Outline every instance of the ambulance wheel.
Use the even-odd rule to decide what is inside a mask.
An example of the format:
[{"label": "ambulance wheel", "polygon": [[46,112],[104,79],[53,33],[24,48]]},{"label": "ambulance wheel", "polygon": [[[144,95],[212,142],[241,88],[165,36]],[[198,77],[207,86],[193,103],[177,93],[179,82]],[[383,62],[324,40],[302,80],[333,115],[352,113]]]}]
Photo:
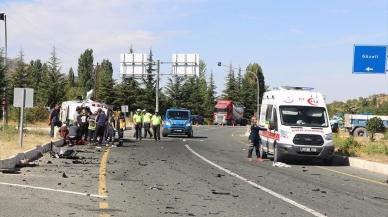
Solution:
[{"label": "ambulance wheel", "polygon": [[279,148],[276,144],[274,150],[274,157],[273,159],[276,164],[276,162],[280,162],[282,161],[282,157],[280,153],[279,152]]}]

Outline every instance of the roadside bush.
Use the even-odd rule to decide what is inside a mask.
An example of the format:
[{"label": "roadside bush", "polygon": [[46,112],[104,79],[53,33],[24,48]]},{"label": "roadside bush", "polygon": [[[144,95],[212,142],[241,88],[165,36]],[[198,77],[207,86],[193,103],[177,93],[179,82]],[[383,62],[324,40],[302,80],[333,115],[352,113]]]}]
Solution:
[{"label": "roadside bush", "polygon": [[369,154],[383,154],[388,156],[388,144],[380,143],[374,143],[367,145],[360,150],[364,153]]},{"label": "roadside bush", "polygon": [[[25,109],[25,120],[29,123],[33,123],[39,121],[44,121],[48,120],[49,113],[45,107],[39,106],[35,106],[37,107],[29,108]],[[11,107],[9,110],[9,119],[18,123],[20,116],[19,108]]]},{"label": "roadside bush", "polygon": [[373,117],[375,118],[372,118],[367,121],[366,128],[367,130],[370,135],[370,140],[373,141],[374,141],[374,136],[376,132],[379,132],[384,131],[385,128],[384,125],[383,121],[378,117]]},{"label": "roadside bush", "polygon": [[356,156],[357,149],[358,150],[361,146],[361,144],[356,141],[352,136],[345,139],[338,136],[334,136],[334,142],[337,148],[337,151],[341,154],[348,156]]},{"label": "roadside bush", "polygon": [[45,107],[44,107],[39,106],[35,107],[27,109],[26,116],[26,118],[27,122],[32,123],[39,121],[48,121],[48,119],[49,113]]}]

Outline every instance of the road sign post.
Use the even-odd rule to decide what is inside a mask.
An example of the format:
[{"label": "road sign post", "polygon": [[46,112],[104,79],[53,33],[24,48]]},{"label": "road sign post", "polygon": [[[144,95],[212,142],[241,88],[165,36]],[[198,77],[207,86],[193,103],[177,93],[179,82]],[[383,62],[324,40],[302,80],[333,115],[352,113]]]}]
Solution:
[{"label": "road sign post", "polygon": [[21,108],[20,119],[19,138],[19,142],[21,147],[23,147],[23,136],[24,112],[24,108],[29,108],[33,107],[33,94],[34,90],[30,88],[14,88],[14,107],[19,107]]},{"label": "road sign post", "polygon": [[126,113],[129,112],[128,105],[122,105],[121,108],[121,112],[125,113],[124,114],[124,117],[126,117]]},{"label": "road sign post", "polygon": [[353,74],[385,74],[387,70],[387,46],[371,46],[355,45],[354,48],[353,70]]}]

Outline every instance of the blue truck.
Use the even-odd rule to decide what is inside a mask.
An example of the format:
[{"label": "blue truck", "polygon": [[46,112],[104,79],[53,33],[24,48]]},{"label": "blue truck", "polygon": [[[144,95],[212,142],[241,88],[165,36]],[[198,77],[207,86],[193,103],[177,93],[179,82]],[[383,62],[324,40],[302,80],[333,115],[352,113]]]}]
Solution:
[{"label": "blue truck", "polygon": [[190,110],[186,109],[171,108],[166,111],[164,119],[164,125],[162,131],[162,135],[163,137],[167,137],[169,135],[186,135],[190,138],[193,137],[193,130],[191,121],[192,119]]}]

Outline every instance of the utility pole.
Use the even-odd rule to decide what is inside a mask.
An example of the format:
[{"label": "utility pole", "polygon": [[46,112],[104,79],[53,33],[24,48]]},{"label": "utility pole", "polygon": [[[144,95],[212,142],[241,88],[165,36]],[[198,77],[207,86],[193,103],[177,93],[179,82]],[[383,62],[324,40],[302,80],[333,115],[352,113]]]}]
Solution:
[{"label": "utility pole", "polygon": [[158,113],[159,111],[159,90],[160,74],[160,60],[157,60],[157,69],[156,84],[156,107],[155,109]]},{"label": "utility pole", "polygon": [[[8,121],[7,120],[7,99],[6,90],[7,92],[6,83],[5,86],[3,88],[3,98],[2,102],[3,106],[3,131],[5,134],[5,129]],[[5,66],[4,73],[4,78],[5,76],[5,70],[7,70],[7,27],[6,14],[4,13],[0,13],[0,20],[4,20],[5,24],[5,45],[4,68]]]}]

